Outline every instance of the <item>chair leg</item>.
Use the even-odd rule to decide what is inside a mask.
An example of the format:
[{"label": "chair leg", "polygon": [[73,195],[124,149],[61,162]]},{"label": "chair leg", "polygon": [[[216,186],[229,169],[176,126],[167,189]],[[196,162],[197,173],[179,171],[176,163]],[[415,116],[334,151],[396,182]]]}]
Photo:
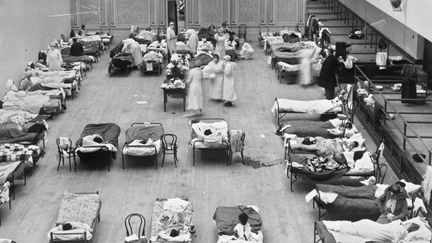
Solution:
[{"label": "chair leg", "polygon": [[23,173],[24,174],[22,174],[24,182],[24,185],[26,185],[26,174],[24,170]]},{"label": "chair leg", "polygon": [[76,165],[77,167],[75,152],[73,156],[74,166],[74,172],[76,172]]},{"label": "chair leg", "polygon": [[162,168],[164,166],[165,154],[166,152],[164,148],[162,155],[162,159],[161,166]]},{"label": "chair leg", "polygon": [[243,151],[241,151],[241,156],[243,165],[245,165],[245,163]]},{"label": "chair leg", "polygon": [[62,156],[62,164],[64,167],[64,156]]},{"label": "chair leg", "polygon": [[177,153],[177,149],[174,149],[174,159],[175,167],[177,167],[177,160],[178,162]]},{"label": "chair leg", "polygon": [[124,166],[124,154],[122,152],[122,169],[126,168]]},{"label": "chair leg", "polygon": [[59,169],[62,157],[61,156],[60,154],[59,156],[59,160],[58,164],[57,171],[59,171]]},{"label": "chair leg", "polygon": [[72,171],[71,162],[71,156],[70,154],[68,159],[69,161],[69,167],[70,171]]},{"label": "chair leg", "polygon": [[195,150],[193,147],[193,166],[195,166]]},{"label": "chair leg", "polygon": [[157,160],[158,156],[157,155],[153,156],[155,157],[155,166],[157,171],[158,167],[158,162],[157,164],[158,161]]}]

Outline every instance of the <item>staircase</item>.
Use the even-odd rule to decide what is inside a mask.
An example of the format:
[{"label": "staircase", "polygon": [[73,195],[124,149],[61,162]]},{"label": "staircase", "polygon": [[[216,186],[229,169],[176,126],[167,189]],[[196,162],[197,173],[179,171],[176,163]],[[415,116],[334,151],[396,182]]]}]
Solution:
[{"label": "staircase", "polygon": [[[329,28],[331,32],[331,40],[332,44],[339,42],[348,42],[352,44],[352,51],[350,54],[356,57],[359,61],[359,63],[368,63],[373,62],[376,56],[376,52],[381,51],[387,52],[389,56],[401,55],[409,59],[409,56],[404,55],[404,51],[393,45],[391,41],[386,39],[383,35],[374,29],[348,9],[347,9],[336,0],[306,0],[306,18],[313,14],[318,17],[324,28]],[[349,34],[353,29],[362,30],[365,35],[365,38],[360,40],[347,38]],[[381,39],[388,43],[387,48],[382,50],[378,50],[378,44]]]}]

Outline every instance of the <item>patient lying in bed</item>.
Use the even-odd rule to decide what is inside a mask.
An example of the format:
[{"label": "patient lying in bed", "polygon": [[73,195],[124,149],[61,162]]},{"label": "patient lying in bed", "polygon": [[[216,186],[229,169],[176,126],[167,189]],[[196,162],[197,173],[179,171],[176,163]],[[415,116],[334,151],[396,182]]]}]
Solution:
[{"label": "patient lying in bed", "polygon": [[105,143],[101,135],[97,134],[92,134],[94,135],[88,135],[82,138],[82,147],[78,148],[77,151],[88,153],[98,151],[101,147],[105,147],[106,148],[110,151],[115,152],[117,151],[117,149],[114,145],[109,143]]},{"label": "patient lying in bed", "polygon": [[431,232],[428,228],[429,224],[422,219],[418,217],[403,222],[399,220],[393,222],[389,224],[382,224],[366,219],[354,222],[346,221],[322,221],[338,243],[363,243],[366,241],[380,241],[401,242],[399,243],[408,242],[430,242],[431,238]]}]

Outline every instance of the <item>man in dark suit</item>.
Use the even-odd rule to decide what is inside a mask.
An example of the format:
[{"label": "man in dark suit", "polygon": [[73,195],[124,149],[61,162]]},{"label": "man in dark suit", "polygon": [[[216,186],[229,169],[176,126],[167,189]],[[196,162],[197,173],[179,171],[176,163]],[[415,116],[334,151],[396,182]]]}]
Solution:
[{"label": "man in dark suit", "polygon": [[70,54],[72,56],[82,56],[84,51],[83,45],[77,41],[77,38],[73,38],[73,44],[71,45]]},{"label": "man in dark suit", "polygon": [[319,78],[318,83],[319,86],[324,88],[325,89],[325,93],[326,99],[333,99],[335,96],[335,88],[337,84],[336,79],[336,73],[338,62],[337,58],[334,55],[334,51],[331,49],[328,50],[328,55],[323,62],[322,65]]}]

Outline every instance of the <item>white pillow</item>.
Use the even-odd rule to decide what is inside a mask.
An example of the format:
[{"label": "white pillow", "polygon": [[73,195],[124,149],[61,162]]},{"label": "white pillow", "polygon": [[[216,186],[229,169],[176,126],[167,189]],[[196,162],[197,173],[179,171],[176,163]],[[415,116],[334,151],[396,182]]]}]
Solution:
[{"label": "white pillow", "polygon": [[421,187],[421,185],[417,185],[406,181],[407,180],[401,179],[400,181],[404,183],[405,183],[405,189],[407,192],[407,193],[412,195],[413,194],[417,193]]}]

